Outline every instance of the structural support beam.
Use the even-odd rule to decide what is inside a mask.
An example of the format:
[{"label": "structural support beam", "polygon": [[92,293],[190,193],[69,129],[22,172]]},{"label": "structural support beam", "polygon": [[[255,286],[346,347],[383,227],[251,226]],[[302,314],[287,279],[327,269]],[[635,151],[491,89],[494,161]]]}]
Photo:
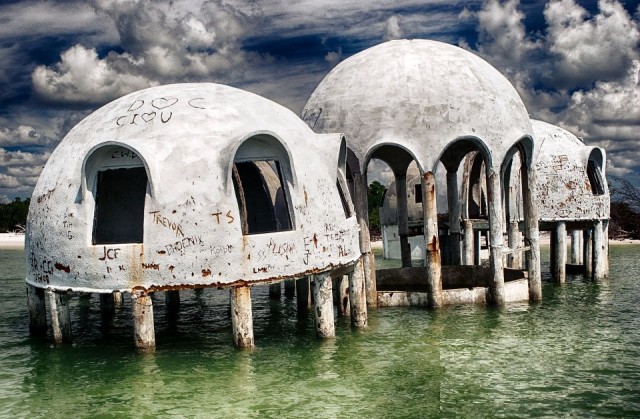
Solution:
[{"label": "structural support beam", "polygon": [[474,265],[474,236],[473,225],[470,220],[465,220],[464,225],[464,250],[463,265]]},{"label": "structural support beam", "polygon": [[316,333],[319,338],[330,338],[335,337],[334,315],[333,302],[332,280],[328,273],[324,273],[322,274],[314,275],[314,283],[315,317]]},{"label": "structural support beam", "polygon": [[605,241],[605,226],[601,220],[597,220],[594,225],[593,232],[593,280],[600,280],[606,278],[606,249],[607,245]]},{"label": "structural support beam", "polygon": [[296,292],[297,308],[299,313],[306,313],[309,308],[312,304],[311,293],[310,280],[309,276],[296,280]]},{"label": "structural support beam", "polygon": [[553,245],[554,252],[552,256],[554,260],[554,267],[553,276],[556,283],[565,283],[566,279],[567,246],[567,239],[566,222],[558,222],[556,226],[555,233],[553,236],[554,240],[554,247]]},{"label": "structural support beam", "polygon": [[447,180],[447,194],[449,218],[450,253],[451,265],[462,265],[461,242],[462,237],[461,232],[461,203],[459,193],[458,181],[456,172],[447,172],[446,178]]},{"label": "structural support beam", "polygon": [[230,289],[231,299],[231,316],[234,345],[239,348],[254,348],[254,343],[252,309],[250,287],[244,286],[236,287]]},{"label": "structural support beam", "polygon": [[421,181],[422,185],[423,203],[424,234],[426,253],[425,262],[428,292],[428,305],[433,308],[437,308],[441,307],[443,303],[442,294],[442,267],[441,265],[438,230],[436,191],[436,183],[434,174],[431,172],[425,172]]},{"label": "structural support beam", "polygon": [[32,336],[46,336],[47,332],[46,306],[45,299],[45,293],[44,289],[36,287],[30,284],[26,284],[27,295],[27,299],[29,314],[29,331]]},{"label": "structural support beam", "polygon": [[134,291],[131,295],[132,309],[134,328],[134,340],[137,351],[142,352],[154,352],[156,347],[155,340],[154,318],[153,309],[153,304],[151,296],[145,292],[141,291]]},{"label": "structural support beam", "polygon": [[499,169],[490,169],[487,174],[487,189],[489,213],[490,235],[490,265],[492,273],[492,279],[490,283],[490,290],[491,300],[494,305],[501,306],[505,304],[504,275],[503,250],[504,250],[502,227],[502,201],[500,175]]},{"label": "structural support beam", "polygon": [[353,271],[349,275],[349,295],[351,315],[351,323],[353,327],[362,328],[367,327],[367,307],[366,290],[364,274],[364,270],[362,258],[360,258],[355,265]]},{"label": "structural support beam", "polygon": [[[508,226],[508,245],[510,249],[517,249],[521,247],[521,237],[519,227],[519,222],[516,220],[512,220]],[[514,268],[519,269],[521,266],[521,251],[511,251],[507,256],[507,266],[510,268]]]},{"label": "structural support beam", "polygon": [[593,228],[588,228],[583,231],[583,243],[584,249],[583,253],[584,267],[584,276],[587,278],[592,279],[593,275]]},{"label": "structural support beam", "polygon": [[293,298],[295,294],[296,286],[296,281],[292,279],[287,279],[289,280],[285,280],[284,287],[284,292],[285,298]]},{"label": "structural support beam", "polygon": [[571,259],[570,257],[571,264],[578,265],[583,265],[583,246],[582,239],[583,235],[581,230],[571,230],[570,234],[571,236]]},{"label": "structural support beam", "polygon": [[375,258],[371,249],[370,236],[368,225],[368,188],[366,176],[360,173],[352,172],[354,192],[354,204],[360,229],[359,238],[360,251],[362,256],[365,280],[367,305],[374,307],[377,305],[377,292],[375,266]]},{"label": "structural support beam", "polygon": [[50,289],[47,289],[46,293],[49,304],[52,334],[54,342],[57,345],[64,343],[70,343],[72,340],[70,314],[68,302],[68,296],[67,292],[54,291]]},{"label": "structural support beam", "polygon": [[280,300],[281,296],[281,291],[282,285],[279,281],[278,283],[270,284],[269,287],[269,298],[273,300]]},{"label": "structural support beam", "polygon": [[411,267],[411,252],[408,235],[409,234],[408,221],[408,209],[407,188],[406,173],[402,174],[397,174],[396,172],[395,177],[397,204],[397,218],[398,232],[400,240],[400,246],[402,267]]},{"label": "structural support beam", "polygon": [[536,175],[534,167],[528,168],[523,163],[521,171],[523,181],[523,212],[525,228],[525,245],[529,248],[525,254],[526,264],[529,280],[529,297],[530,301],[540,301],[542,298],[542,292],[539,237],[539,219],[537,207],[534,197],[536,192]]},{"label": "structural support beam", "polygon": [[335,281],[337,285],[338,315],[340,317],[350,317],[349,287],[349,275],[343,275]]}]

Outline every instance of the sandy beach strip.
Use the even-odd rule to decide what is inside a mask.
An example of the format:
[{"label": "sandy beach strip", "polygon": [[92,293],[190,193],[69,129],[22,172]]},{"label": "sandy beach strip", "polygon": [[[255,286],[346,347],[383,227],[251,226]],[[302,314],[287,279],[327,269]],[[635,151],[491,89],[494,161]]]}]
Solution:
[{"label": "sandy beach strip", "polygon": [[24,249],[25,234],[8,233],[0,233],[0,249]]}]

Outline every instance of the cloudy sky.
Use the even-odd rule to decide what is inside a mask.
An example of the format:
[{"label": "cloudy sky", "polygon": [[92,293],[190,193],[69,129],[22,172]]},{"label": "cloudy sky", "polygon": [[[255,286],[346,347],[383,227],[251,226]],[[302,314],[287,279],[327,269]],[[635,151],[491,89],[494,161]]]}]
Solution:
[{"label": "cloudy sky", "polygon": [[609,173],[625,177],[640,187],[640,15],[639,0],[464,1],[416,0],[235,0],[185,1],[145,0],[19,1],[3,0],[0,5],[0,201],[29,196],[52,149],[79,120],[105,103],[124,94],[153,85],[191,81],[208,81],[233,85],[266,96],[299,114],[313,89],[332,67],[351,55],[386,40],[402,38],[429,38],[457,45],[477,53],[503,72],[519,91],[532,117],[563,126],[589,143],[604,146],[609,154]]}]

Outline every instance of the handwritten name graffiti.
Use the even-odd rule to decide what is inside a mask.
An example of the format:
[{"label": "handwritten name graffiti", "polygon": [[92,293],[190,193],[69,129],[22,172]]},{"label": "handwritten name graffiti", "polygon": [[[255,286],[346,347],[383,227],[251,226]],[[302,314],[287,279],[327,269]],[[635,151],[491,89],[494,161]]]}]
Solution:
[{"label": "handwritten name graffiti", "polygon": [[351,254],[351,248],[345,243],[345,239],[348,235],[348,231],[343,229],[336,229],[333,225],[325,224],[325,232],[322,234],[315,234],[303,238],[303,246],[304,250],[303,255],[303,263],[308,266],[310,257],[313,253],[326,253],[330,257],[336,256],[341,257],[345,257]]},{"label": "handwritten name graffiti", "polygon": [[555,155],[557,156],[552,156],[553,162],[552,168],[557,171],[565,170],[567,167],[568,157],[565,155]]},{"label": "handwritten name graffiti", "polygon": [[36,282],[49,284],[50,279],[50,275],[53,274],[55,265],[53,261],[47,258],[38,258],[35,254],[31,253],[29,260],[33,278]]},{"label": "handwritten name graffiti", "polygon": [[[225,215],[227,224],[232,224],[235,219],[231,213],[230,209]],[[222,213],[223,212],[220,211],[210,214],[215,217],[216,217],[217,224],[221,223],[220,215],[221,217]]]},{"label": "handwritten name graffiti", "polygon": [[181,224],[173,221],[168,218],[164,216],[158,211],[153,211],[149,213],[153,215],[153,223],[156,224],[162,225],[167,228],[173,231],[178,238],[185,236],[183,232]]},{"label": "handwritten name graffiti", "polygon": [[187,248],[198,246],[204,246],[204,242],[202,240],[200,236],[195,236],[191,237],[186,237],[174,243],[169,244],[165,246],[165,250],[167,255],[171,255],[177,253],[184,255]]},{"label": "handwritten name graffiti", "polygon": [[121,149],[114,151],[111,155],[111,159],[129,159],[134,160],[138,158],[138,155],[134,152],[130,150],[126,149]]},{"label": "handwritten name graffiti", "polygon": [[267,246],[272,255],[281,256],[285,256],[294,252],[295,250],[295,244],[286,242],[277,244],[272,238]]},{"label": "handwritten name graffiti", "polygon": [[39,204],[48,200],[51,196],[55,190],[55,188],[50,190],[49,190],[45,193],[37,197],[37,203]]},{"label": "handwritten name graffiti", "polygon": [[[164,124],[170,121],[173,116],[173,107],[180,102],[180,99],[173,97],[158,97],[147,101],[140,99],[135,100],[127,109],[127,114],[116,117],[116,125],[120,127],[131,125],[143,125],[157,119]],[[193,109],[206,109],[205,98],[200,97],[197,97],[184,100],[189,107]]]},{"label": "handwritten name graffiti", "polygon": [[211,253],[214,255],[218,255],[223,254],[232,253],[234,246],[229,244],[230,245],[216,245],[211,248]]},{"label": "handwritten name graffiti", "polygon": [[63,229],[67,231],[63,234],[65,234],[68,240],[72,240],[74,237],[73,233],[72,235],[72,230],[73,224],[69,219],[69,218],[73,218],[73,213],[68,213],[70,214],[65,214],[65,216],[63,222]]},{"label": "handwritten name graffiti", "polygon": [[153,263],[142,263],[142,268],[144,269],[159,270],[159,264]]},{"label": "handwritten name graffiti", "polygon": [[118,255],[121,250],[120,248],[108,248],[105,246],[103,246],[103,256],[102,256],[98,259],[102,261],[107,260],[113,260],[118,258]]}]

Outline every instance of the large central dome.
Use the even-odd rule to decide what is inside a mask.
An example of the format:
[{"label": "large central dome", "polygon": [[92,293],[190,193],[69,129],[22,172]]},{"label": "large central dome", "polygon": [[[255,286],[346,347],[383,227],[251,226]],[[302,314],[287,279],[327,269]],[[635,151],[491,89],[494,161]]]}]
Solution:
[{"label": "large central dome", "polygon": [[524,136],[531,136],[531,127],[527,111],[515,89],[502,74],[485,61],[472,53],[458,47],[430,40],[398,40],[381,44],[354,55],[341,63],[330,72],[311,95],[303,113],[303,119],[317,132],[344,132],[351,148],[364,166],[371,150],[382,143],[393,143],[403,146],[413,154],[424,169],[431,170],[448,144],[460,138],[476,138],[483,142],[491,154],[492,164],[499,165],[507,150]]}]

